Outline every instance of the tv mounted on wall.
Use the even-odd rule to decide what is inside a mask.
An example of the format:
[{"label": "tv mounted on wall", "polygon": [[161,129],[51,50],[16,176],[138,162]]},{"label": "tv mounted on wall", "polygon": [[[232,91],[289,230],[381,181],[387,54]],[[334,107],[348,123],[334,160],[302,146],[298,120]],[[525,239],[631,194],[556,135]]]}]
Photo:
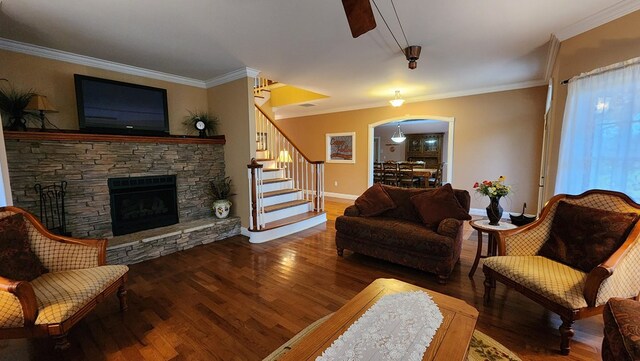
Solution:
[{"label": "tv mounted on wall", "polygon": [[169,130],[167,99],[166,89],[158,88],[74,74],[79,126],[80,130],[93,133],[147,135],[169,135]]}]

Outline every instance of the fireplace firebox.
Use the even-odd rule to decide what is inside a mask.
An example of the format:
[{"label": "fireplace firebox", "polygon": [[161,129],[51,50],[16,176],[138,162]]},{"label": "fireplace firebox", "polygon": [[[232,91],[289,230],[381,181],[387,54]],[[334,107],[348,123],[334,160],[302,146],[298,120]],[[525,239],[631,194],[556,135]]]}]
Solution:
[{"label": "fireplace firebox", "polygon": [[143,230],[166,226],[178,223],[178,216],[176,182],[176,175],[155,176],[112,178],[108,178],[112,224],[112,231],[114,236],[127,234]]}]

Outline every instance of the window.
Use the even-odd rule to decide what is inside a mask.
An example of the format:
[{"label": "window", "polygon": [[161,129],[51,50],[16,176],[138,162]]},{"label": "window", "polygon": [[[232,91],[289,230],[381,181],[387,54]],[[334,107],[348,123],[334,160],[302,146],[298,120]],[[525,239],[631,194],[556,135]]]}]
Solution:
[{"label": "window", "polygon": [[556,186],[556,193],[578,194],[593,188],[621,191],[640,203],[640,58],[632,60],[588,73],[570,82],[562,130]]}]

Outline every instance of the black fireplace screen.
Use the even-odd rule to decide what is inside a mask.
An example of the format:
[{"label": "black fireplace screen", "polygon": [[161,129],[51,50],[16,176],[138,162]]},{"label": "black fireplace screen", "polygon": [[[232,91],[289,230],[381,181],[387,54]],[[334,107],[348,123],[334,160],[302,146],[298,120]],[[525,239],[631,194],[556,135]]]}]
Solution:
[{"label": "black fireplace screen", "polygon": [[119,178],[108,178],[111,206],[112,228],[114,236],[165,226],[178,223],[178,217],[176,183],[176,175],[168,175],[164,176],[154,176]]}]

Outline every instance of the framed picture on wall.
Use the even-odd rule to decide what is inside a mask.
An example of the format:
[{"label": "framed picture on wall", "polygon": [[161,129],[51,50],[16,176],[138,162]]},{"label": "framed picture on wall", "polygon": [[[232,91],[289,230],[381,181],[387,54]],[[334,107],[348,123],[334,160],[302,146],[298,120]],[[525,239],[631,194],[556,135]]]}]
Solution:
[{"label": "framed picture on wall", "polygon": [[344,133],[326,133],[326,163],[355,163],[356,144],[355,141],[355,132],[348,132]]}]

